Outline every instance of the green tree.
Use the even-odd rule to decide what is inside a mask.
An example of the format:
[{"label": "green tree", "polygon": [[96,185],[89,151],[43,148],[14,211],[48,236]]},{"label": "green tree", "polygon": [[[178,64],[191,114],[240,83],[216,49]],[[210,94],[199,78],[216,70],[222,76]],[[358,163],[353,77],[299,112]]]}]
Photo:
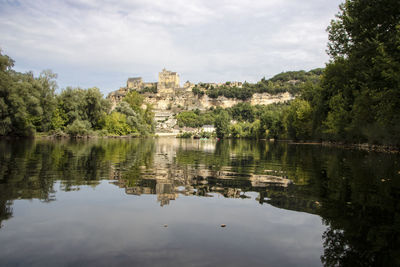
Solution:
[{"label": "green tree", "polygon": [[105,119],[105,129],[111,134],[122,135],[126,135],[132,132],[133,130],[129,125],[127,122],[127,118],[125,114],[120,113],[115,111],[108,115]]},{"label": "green tree", "polygon": [[138,113],[143,113],[142,106],[144,102],[144,98],[142,95],[135,91],[130,91],[123,99],[123,101],[127,102],[134,111]]},{"label": "green tree", "polygon": [[127,103],[134,114],[131,114],[131,110],[129,113],[127,107],[121,107],[120,112],[125,113],[126,112],[128,124],[138,131],[142,135],[147,135],[150,133],[154,133],[155,127],[154,117],[154,113],[151,104],[144,104],[144,97],[136,91],[131,91],[124,97],[123,101]]},{"label": "green tree", "polygon": [[66,89],[62,90],[61,94],[57,96],[58,108],[62,110],[63,113],[65,113],[67,118],[66,125],[72,124],[76,120],[89,120],[85,109],[86,105],[85,101],[86,97],[85,89],[68,87]]},{"label": "green tree", "polygon": [[91,126],[89,122],[87,121],[82,121],[78,119],[71,124],[66,127],[66,131],[70,136],[74,137],[86,135],[88,134],[91,128]]},{"label": "green tree", "polygon": [[217,116],[215,120],[215,124],[214,125],[216,130],[216,134],[218,138],[223,138],[228,136],[229,134],[229,128],[230,118],[228,112],[224,110],[222,110]]},{"label": "green tree", "polygon": [[39,78],[35,78],[31,72],[25,73],[19,73],[12,70],[13,62],[8,56],[4,55],[0,52],[0,135],[7,135],[30,136],[34,135],[35,131],[44,131],[50,128],[51,117],[54,107],[54,90],[56,85],[53,79],[55,75],[49,71],[42,73]]},{"label": "green tree", "polygon": [[104,115],[104,114],[108,112],[110,108],[110,104],[108,100],[104,99],[103,96],[98,88],[94,87],[90,88],[85,91],[84,103],[84,107],[87,119],[91,124],[94,129],[99,129],[99,122]]},{"label": "green tree", "polygon": [[54,110],[56,109],[55,91],[58,87],[56,81],[57,75],[50,70],[45,70],[41,72],[39,77],[35,79],[34,87],[38,92],[39,103],[41,110],[40,115],[35,124],[37,130],[43,132],[51,130],[52,125],[51,123]]},{"label": "green tree", "polygon": [[198,114],[192,111],[184,111],[180,113],[176,116],[179,127],[184,127],[184,126],[196,128],[194,127],[200,127],[199,118]]},{"label": "green tree", "polygon": [[58,129],[62,130],[67,120],[67,116],[66,115],[61,109],[57,108],[53,111],[53,112],[51,120],[51,128],[54,130],[58,130]]},{"label": "green tree", "polygon": [[[393,0],[347,0],[340,7],[340,12],[328,28],[329,35],[328,52],[333,60],[328,65],[322,83],[322,96],[321,101],[328,103],[325,122],[326,132],[338,134],[333,136],[354,141],[366,141],[382,143],[400,144],[400,49],[400,2]],[[375,131],[381,129],[382,134],[377,135]],[[344,112],[351,115],[343,117]]]},{"label": "green tree", "polygon": [[290,138],[299,139],[308,139],[311,137],[312,129],[312,109],[310,105],[307,101],[300,99],[295,99],[291,104],[286,114],[285,119],[285,125],[288,134]]}]

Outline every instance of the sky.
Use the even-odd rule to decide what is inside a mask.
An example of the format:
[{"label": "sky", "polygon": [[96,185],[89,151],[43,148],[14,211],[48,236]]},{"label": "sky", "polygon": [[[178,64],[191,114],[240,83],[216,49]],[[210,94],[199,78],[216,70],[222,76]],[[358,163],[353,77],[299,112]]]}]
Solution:
[{"label": "sky", "polygon": [[105,94],[124,86],[128,77],[143,77],[144,81],[155,82],[158,78],[158,73],[164,68],[180,73],[181,84],[188,80],[194,82],[257,81],[264,77],[269,78],[283,71],[300,70],[308,70],[319,67],[324,67],[329,58],[325,52],[328,39],[326,28],[337,13],[341,0],[131,0],[70,0],[64,1],[42,0],[0,0],[0,47],[3,53],[15,60],[14,69],[22,72],[33,71],[36,76],[43,70],[49,69],[58,74],[57,81],[60,89],[70,86],[86,88],[96,86]]}]

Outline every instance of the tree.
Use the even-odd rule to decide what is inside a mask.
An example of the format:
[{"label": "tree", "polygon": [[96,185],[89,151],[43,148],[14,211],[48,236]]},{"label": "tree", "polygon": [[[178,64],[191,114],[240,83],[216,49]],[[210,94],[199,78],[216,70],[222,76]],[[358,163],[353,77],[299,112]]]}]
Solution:
[{"label": "tree", "polygon": [[[339,13],[328,28],[329,35],[328,52],[333,60],[327,66],[322,83],[322,102],[328,103],[324,121],[325,131],[337,137],[355,141],[366,141],[382,143],[400,144],[400,49],[400,2],[395,0],[348,0],[341,5]],[[377,135],[375,131],[381,129],[382,134]]]},{"label": "tree", "polygon": [[86,135],[88,134],[91,127],[90,123],[87,121],[82,121],[78,119],[71,124],[67,126],[66,131],[70,136],[74,137],[79,136]]},{"label": "tree", "polygon": [[53,79],[55,75],[49,71],[42,73],[39,78],[35,78],[31,72],[25,73],[19,73],[12,70],[13,62],[8,56],[4,55],[0,52],[0,135],[33,136],[36,130],[43,131],[49,129],[53,108],[54,110],[54,90],[56,85]]},{"label": "tree", "polygon": [[307,101],[300,99],[295,99],[291,104],[286,114],[285,119],[285,124],[289,137],[296,139],[308,139],[311,137],[312,129],[312,109],[310,105]]},{"label": "tree", "polygon": [[229,114],[224,110],[222,110],[217,116],[215,120],[215,124],[214,125],[216,130],[216,134],[218,138],[223,138],[229,135],[229,125],[230,121]]},{"label": "tree", "polygon": [[115,111],[108,115],[105,119],[105,127],[108,132],[109,133],[119,135],[126,135],[132,132],[132,128],[128,125],[126,117],[127,116],[123,114]]},{"label": "tree", "polygon": [[34,87],[38,92],[39,103],[41,110],[41,114],[35,123],[36,129],[42,132],[49,131],[53,125],[51,124],[53,113],[56,108],[55,90],[56,90],[58,86],[56,81],[57,75],[50,70],[45,70],[41,72],[39,77],[35,79]]},{"label": "tree", "polygon": [[177,120],[179,127],[185,127],[183,126],[191,127],[196,128],[194,127],[199,127],[202,125],[199,125],[199,115],[192,111],[183,111],[177,115]]},{"label": "tree", "polygon": [[85,91],[84,106],[85,111],[87,115],[86,116],[88,121],[90,122],[94,129],[99,129],[99,123],[100,119],[104,116],[105,113],[108,113],[110,106],[110,105],[109,101],[103,98],[103,96],[100,91],[97,87],[92,87],[94,88],[90,88]]},{"label": "tree", "polygon": [[137,92],[135,91],[130,91],[123,99],[123,101],[127,102],[134,111],[138,113],[143,113],[142,106],[144,102],[144,97]]}]

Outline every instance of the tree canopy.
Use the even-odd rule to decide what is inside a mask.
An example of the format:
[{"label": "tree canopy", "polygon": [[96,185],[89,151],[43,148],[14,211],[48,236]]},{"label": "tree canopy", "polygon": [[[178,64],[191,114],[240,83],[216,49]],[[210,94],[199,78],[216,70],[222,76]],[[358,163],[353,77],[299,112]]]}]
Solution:
[{"label": "tree canopy", "polygon": [[123,102],[111,113],[109,100],[105,99],[98,88],[94,87],[86,89],[68,87],[56,94],[57,85],[56,81],[57,75],[49,70],[43,71],[38,77],[34,77],[33,72],[23,73],[16,72],[12,69],[14,61],[0,52],[0,136],[33,136],[37,132],[65,132],[72,136],[87,135],[98,131],[102,134],[114,134],[118,135],[133,134],[147,135],[154,132],[154,125],[152,108],[148,105],[144,108],[143,97],[136,92],[129,93]]}]

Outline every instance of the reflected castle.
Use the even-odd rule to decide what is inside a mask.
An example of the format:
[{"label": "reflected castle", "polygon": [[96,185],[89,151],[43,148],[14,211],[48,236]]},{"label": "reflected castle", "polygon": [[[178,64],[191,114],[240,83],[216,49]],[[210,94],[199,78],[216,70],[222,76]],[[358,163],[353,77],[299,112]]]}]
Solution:
[{"label": "reflected castle", "polygon": [[[156,150],[154,153],[154,161],[152,166],[148,166],[142,165],[137,167],[138,172],[135,172],[133,177],[129,172],[126,174],[122,173],[120,169],[114,169],[109,178],[116,180],[114,184],[125,189],[125,193],[133,195],[152,194],[157,195],[157,200],[161,206],[169,204],[171,200],[175,200],[180,195],[191,196],[189,195],[211,197],[213,193],[217,193],[225,197],[232,198],[246,198],[245,192],[250,191],[260,192],[260,196],[257,201],[263,202],[266,196],[265,191],[267,189],[283,190],[292,184],[293,182],[283,175],[285,173],[271,170],[263,170],[264,174],[256,174],[251,172],[238,172],[228,166],[223,166],[219,169],[200,162],[197,164],[185,164],[185,153],[197,151],[206,157],[215,153],[217,142],[212,140],[203,141],[189,140],[182,140],[174,138],[164,138],[157,140]],[[132,180],[137,181],[132,184]]]}]

